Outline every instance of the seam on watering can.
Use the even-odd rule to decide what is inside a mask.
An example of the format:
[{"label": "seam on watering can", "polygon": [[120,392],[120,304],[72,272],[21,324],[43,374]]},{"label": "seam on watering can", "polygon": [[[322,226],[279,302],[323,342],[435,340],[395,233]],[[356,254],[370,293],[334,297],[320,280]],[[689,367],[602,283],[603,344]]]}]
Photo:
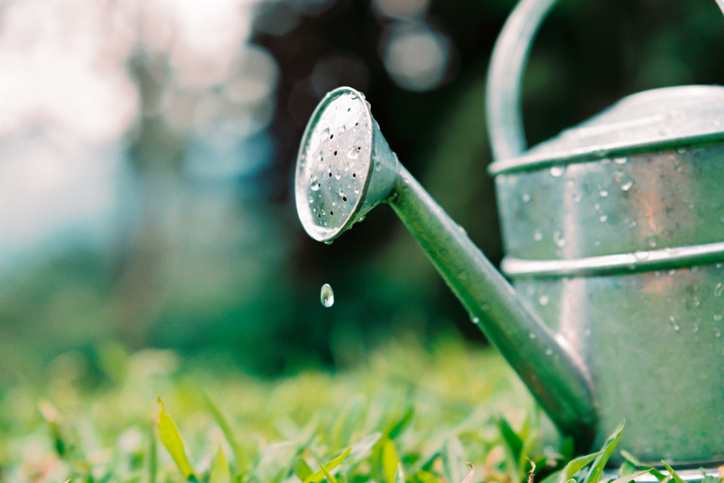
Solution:
[{"label": "seam on watering can", "polygon": [[619,145],[611,144],[602,146],[582,148],[564,153],[547,152],[533,153],[514,158],[495,161],[488,166],[488,173],[494,176],[513,172],[546,168],[554,165],[595,161],[608,157],[629,156],[640,154],[653,154],[659,152],[682,148],[703,147],[719,144],[724,138],[724,131],[699,135],[671,138],[664,141],[645,142],[636,144]]},{"label": "seam on watering can", "polygon": [[501,269],[507,275],[515,277],[553,277],[576,276],[590,276],[614,273],[628,273],[663,269],[678,268],[682,266],[703,265],[724,261],[724,242],[718,242],[709,244],[662,249],[629,253],[570,259],[540,260],[528,260],[511,257],[505,257],[502,262]]}]

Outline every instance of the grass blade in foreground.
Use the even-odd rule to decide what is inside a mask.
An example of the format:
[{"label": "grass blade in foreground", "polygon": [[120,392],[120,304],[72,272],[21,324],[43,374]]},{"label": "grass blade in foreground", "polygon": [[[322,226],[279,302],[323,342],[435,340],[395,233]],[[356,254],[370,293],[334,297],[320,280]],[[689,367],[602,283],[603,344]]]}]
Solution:
[{"label": "grass blade in foreground", "polygon": [[210,472],[209,483],[229,483],[231,479],[231,476],[228,462],[222,448],[219,447]]},{"label": "grass blade in foreground", "polygon": [[672,476],[676,483],[685,483],[683,479],[664,461],[662,459],[662,462],[667,469],[670,472],[671,478]]},{"label": "grass blade in foreground", "polygon": [[625,458],[628,462],[637,467],[649,470],[652,475],[656,477],[659,482],[661,482],[667,477],[659,471],[651,466],[645,465],[632,455],[632,454],[625,450],[620,451],[621,456]]},{"label": "grass blade in foreground", "polygon": [[165,406],[159,397],[158,401],[161,406],[161,410],[159,414],[158,429],[161,440],[168,451],[176,463],[179,469],[186,479],[196,478],[194,471],[187,457],[183,441],[176,425],[172,418],[166,414]]},{"label": "grass blade in foreground", "polygon": [[206,404],[223,433],[226,439],[233,451],[236,462],[237,472],[241,473],[247,469],[247,465],[244,456],[231,428],[226,419],[221,412],[209,397],[204,392],[203,397]]},{"label": "grass blade in foreground", "polygon": [[326,467],[319,461],[317,461],[321,468],[325,476],[329,482],[330,483],[339,483],[337,479],[331,475]]},{"label": "grass blade in foreground", "polygon": [[601,453],[601,451],[576,458],[570,461],[561,471],[554,473],[545,479],[542,483],[551,483],[557,476],[558,480],[558,483],[565,483],[586,466],[598,457]]},{"label": "grass blade in foreground", "polygon": [[606,441],[600,453],[594,462],[588,474],[583,483],[597,483],[600,479],[605,466],[614,450],[620,438],[625,425],[625,418],[619,424],[615,431],[609,437]]},{"label": "grass blade in foreground", "polygon": [[470,470],[468,474],[464,480],[463,479],[462,483],[472,483],[475,471],[473,466],[470,462],[466,462],[470,468]]},{"label": "grass blade in foreground", "polygon": [[322,481],[327,473],[335,468],[351,453],[352,447],[349,447],[340,455],[327,463],[327,465],[322,465],[321,461],[319,463],[322,468],[322,470],[316,472],[306,477],[303,483],[318,483]]}]

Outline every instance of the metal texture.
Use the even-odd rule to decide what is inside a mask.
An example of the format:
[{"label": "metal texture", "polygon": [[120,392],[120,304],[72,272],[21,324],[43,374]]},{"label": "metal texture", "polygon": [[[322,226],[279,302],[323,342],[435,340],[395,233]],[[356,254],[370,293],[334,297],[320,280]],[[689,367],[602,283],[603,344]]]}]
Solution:
[{"label": "metal texture", "polygon": [[506,255],[503,266],[517,290],[549,328],[578,354],[592,381],[599,407],[594,447],[601,444],[624,416],[628,420],[619,447],[654,465],[664,458],[679,465],[715,467],[724,460],[724,268],[724,87],[694,86],[659,89],[629,96],[594,118],[524,153],[525,142],[520,113],[520,80],[533,36],[554,2],[550,0],[522,0],[504,27],[493,54],[488,87],[488,123],[496,161],[489,167],[495,178]]},{"label": "metal texture", "polygon": [[[319,241],[330,242],[362,218],[373,207],[386,200],[401,218],[479,326],[516,370],[557,425],[568,434],[575,435],[581,448],[588,446],[594,435],[595,403],[588,377],[577,356],[528,309],[527,304],[475,246],[461,227],[454,222],[401,165],[387,144],[360,93],[347,88],[340,88],[328,94],[315,111],[304,134],[298,158],[295,185],[298,213],[306,232]],[[340,154],[348,150],[361,153],[352,160]],[[351,144],[345,136],[350,133],[350,126],[365,128],[360,131],[352,129]]]},{"label": "metal texture", "polygon": [[351,88],[341,87],[328,93],[314,111],[303,135],[297,160],[295,179],[295,195],[298,214],[305,230],[314,240],[330,242],[345,230],[363,218],[367,212],[391,194],[396,181],[398,161],[381,134],[363,94]]},{"label": "metal texture", "polygon": [[472,242],[462,228],[455,223],[404,168],[400,167],[401,174],[394,196],[390,200],[391,206],[418,241],[448,285],[468,311],[472,320],[485,334],[517,372],[552,419],[563,432],[575,437],[580,450],[585,450],[590,444],[594,435],[597,416],[597,404],[590,386],[590,377],[579,356],[571,348],[567,341],[547,328],[512,287]]}]

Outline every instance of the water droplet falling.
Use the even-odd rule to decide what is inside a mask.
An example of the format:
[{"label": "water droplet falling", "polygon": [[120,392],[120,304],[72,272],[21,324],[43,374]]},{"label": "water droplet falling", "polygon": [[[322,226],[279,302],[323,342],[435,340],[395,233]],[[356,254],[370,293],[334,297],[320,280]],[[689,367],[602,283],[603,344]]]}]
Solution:
[{"label": "water droplet falling", "polygon": [[563,235],[560,231],[555,231],[553,235],[554,242],[555,242],[557,246],[561,248],[565,246],[566,245],[566,241]]},{"label": "water droplet falling", "polygon": [[717,297],[721,296],[722,292],[724,289],[724,284],[721,282],[720,282],[716,284],[714,291],[714,295]]},{"label": "water droplet falling", "polygon": [[678,332],[680,330],[680,326],[679,325],[676,321],[676,319],[674,316],[670,316],[669,319],[670,322],[674,331]]},{"label": "water droplet falling", "polygon": [[601,190],[599,194],[600,194],[601,197],[607,197],[609,195],[608,191],[604,190]]},{"label": "water droplet falling", "polygon": [[527,203],[531,201],[531,197],[530,194],[526,193],[522,195],[522,201],[526,203]]},{"label": "water droplet falling", "polygon": [[478,317],[472,317],[471,320],[475,325],[479,324],[480,320]]},{"label": "water droplet falling", "polygon": [[551,356],[553,354],[553,350],[549,348],[550,349],[547,349],[545,353],[547,354],[545,355]]},{"label": "water droplet falling", "polygon": [[543,237],[542,233],[540,231],[536,231],[533,237],[535,241],[541,241]]},{"label": "water droplet falling", "polygon": [[600,219],[599,217],[600,222],[606,222],[608,218],[608,216],[606,215],[602,215],[601,217],[600,215]]},{"label": "water droplet falling", "polygon": [[546,295],[542,295],[539,299],[539,303],[543,306],[547,306],[549,302],[549,297]]},{"label": "water droplet falling", "polygon": [[331,307],[334,303],[334,294],[331,286],[325,283],[322,287],[320,297],[322,305],[327,308]]}]

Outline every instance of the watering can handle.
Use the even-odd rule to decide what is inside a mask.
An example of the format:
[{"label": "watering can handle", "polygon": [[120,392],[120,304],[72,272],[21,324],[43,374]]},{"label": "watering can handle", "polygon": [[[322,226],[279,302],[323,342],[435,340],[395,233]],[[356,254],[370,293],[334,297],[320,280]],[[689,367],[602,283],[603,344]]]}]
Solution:
[{"label": "watering can handle", "polygon": [[[511,159],[518,156],[527,149],[522,121],[520,93],[522,74],[525,67],[533,40],[541,23],[558,0],[521,0],[508,18],[495,44],[488,73],[486,96],[487,124],[495,160]],[[723,13],[724,13],[724,0],[716,0]]]}]

